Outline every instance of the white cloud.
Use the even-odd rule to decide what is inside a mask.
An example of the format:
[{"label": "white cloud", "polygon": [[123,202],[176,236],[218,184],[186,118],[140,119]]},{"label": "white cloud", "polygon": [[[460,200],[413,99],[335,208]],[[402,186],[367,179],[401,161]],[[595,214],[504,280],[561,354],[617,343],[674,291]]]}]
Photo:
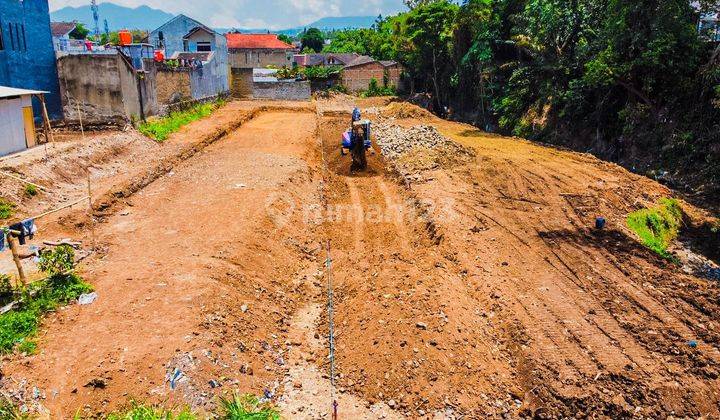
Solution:
[{"label": "white cloud", "polygon": [[[265,27],[277,29],[305,25],[323,17],[391,14],[404,9],[402,0],[230,0],[176,0],[172,2],[165,0],[112,0],[113,3],[129,7],[145,5],[172,13],[183,13],[214,26],[225,27]],[[91,0],[49,0],[51,10],[56,10],[66,6],[84,6],[89,4]]]}]

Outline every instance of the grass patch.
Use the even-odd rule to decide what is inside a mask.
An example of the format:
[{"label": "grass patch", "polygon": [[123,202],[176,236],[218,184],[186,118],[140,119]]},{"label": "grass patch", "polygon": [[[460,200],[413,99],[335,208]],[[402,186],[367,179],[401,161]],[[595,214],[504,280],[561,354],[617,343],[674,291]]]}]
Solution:
[{"label": "grass patch", "polygon": [[0,220],[7,219],[11,218],[14,212],[15,206],[16,205],[4,199],[0,198]]},{"label": "grass patch", "polygon": [[229,420],[280,420],[280,413],[269,403],[262,403],[255,395],[249,394],[242,395],[234,393],[230,398],[221,397],[220,402],[221,413],[219,418]]},{"label": "grass patch", "polygon": [[[270,403],[263,403],[255,396],[251,394],[234,394],[229,398],[221,398],[218,410],[212,418],[224,420],[280,420],[280,414]],[[107,420],[196,420],[202,418],[187,408],[172,410],[165,409],[160,406],[144,404],[133,401],[127,408],[109,415]]]},{"label": "grass patch", "polygon": [[36,186],[30,184],[26,184],[24,190],[26,196],[31,197],[38,195],[38,190]]},{"label": "grass patch", "polygon": [[26,414],[21,413],[17,406],[10,401],[0,396],[0,419],[5,420],[21,420],[30,419],[30,417]]},{"label": "grass patch", "polygon": [[184,111],[173,112],[165,117],[149,120],[141,124],[138,129],[141,133],[151,138],[161,142],[166,140],[171,134],[180,130],[180,128],[192,122],[208,116],[216,109],[222,105],[224,101],[221,100],[209,103],[198,104]]},{"label": "grass patch", "polygon": [[674,199],[665,198],[660,200],[658,204],[651,208],[642,209],[632,213],[628,216],[627,221],[628,227],[638,235],[644,245],[663,257],[670,260],[675,260],[667,250],[670,244],[677,238],[682,221],[683,213],[678,201]]},{"label": "grass patch", "polygon": [[110,414],[107,418],[109,420],[195,420],[199,418],[197,415],[188,409],[183,409],[175,411],[164,409],[160,407],[142,404],[136,402],[132,402],[129,408],[120,412]]},{"label": "grass patch", "polygon": [[[74,251],[68,246],[61,246],[52,251],[45,251],[41,257],[40,268],[49,275],[48,280],[30,285],[27,290],[13,290],[9,292],[9,296],[22,296],[22,303],[14,309],[0,316],[0,354],[11,353],[16,347],[20,351],[33,354],[38,348],[32,339],[40,324],[42,315],[47,312],[56,310],[59,306],[67,304],[76,299],[82,294],[90,292],[92,288],[73,272]],[[8,292],[4,295],[7,300]]]}]

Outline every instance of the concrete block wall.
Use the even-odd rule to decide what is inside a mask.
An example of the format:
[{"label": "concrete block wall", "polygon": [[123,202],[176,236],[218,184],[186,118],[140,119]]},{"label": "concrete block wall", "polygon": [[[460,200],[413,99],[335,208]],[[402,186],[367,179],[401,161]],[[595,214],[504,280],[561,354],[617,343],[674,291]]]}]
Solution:
[{"label": "concrete block wall", "polygon": [[226,94],[229,90],[229,79],[227,62],[220,60],[218,56],[214,56],[211,60],[204,65],[202,69],[196,69],[191,72],[190,82],[193,99],[201,99]]},{"label": "concrete block wall", "polygon": [[293,54],[291,51],[281,50],[257,49],[229,49],[229,63],[231,68],[241,68],[245,69],[250,68],[265,68],[271,65],[279,67],[287,66],[292,68]]},{"label": "concrete block wall", "polygon": [[279,81],[275,82],[253,82],[253,97],[260,99],[287,100],[308,100],[311,96],[311,87],[309,81]]},{"label": "concrete block wall", "polygon": [[232,68],[230,78],[230,92],[233,97],[240,98],[245,98],[251,96],[253,93],[253,68]]},{"label": "concrete block wall", "polygon": [[157,72],[151,62],[147,64],[148,72],[136,74],[128,62],[119,54],[96,55],[88,54],[62,56],[57,61],[62,95],[62,102],[66,120],[78,120],[78,104],[85,120],[101,122],[105,120],[121,118],[127,120],[140,118],[142,105],[142,112],[146,117],[158,113],[156,80]]},{"label": "concrete block wall", "polygon": [[157,72],[156,85],[157,83],[157,97],[158,103],[162,106],[178,101],[185,101],[193,98],[191,86],[191,79],[190,70],[170,70],[162,69]]}]

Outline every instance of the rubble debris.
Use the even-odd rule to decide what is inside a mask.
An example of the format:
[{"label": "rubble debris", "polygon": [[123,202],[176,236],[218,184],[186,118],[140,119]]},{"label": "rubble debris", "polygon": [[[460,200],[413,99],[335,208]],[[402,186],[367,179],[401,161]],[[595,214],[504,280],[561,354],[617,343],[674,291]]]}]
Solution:
[{"label": "rubble debris", "polygon": [[474,151],[455,142],[442,135],[435,127],[426,125],[418,125],[407,129],[397,125],[380,122],[374,125],[374,130],[376,141],[380,148],[382,153],[392,164],[401,175],[412,178],[423,172],[468,162],[476,155]]},{"label": "rubble debris", "polygon": [[91,304],[97,299],[98,295],[95,291],[91,293],[83,294],[79,296],[78,300],[78,304],[81,305],[87,305]]}]

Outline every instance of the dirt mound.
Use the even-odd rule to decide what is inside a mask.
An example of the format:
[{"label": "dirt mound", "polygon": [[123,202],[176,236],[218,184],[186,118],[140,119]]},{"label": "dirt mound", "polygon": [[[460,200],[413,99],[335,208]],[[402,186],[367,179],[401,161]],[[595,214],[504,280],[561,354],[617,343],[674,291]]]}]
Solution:
[{"label": "dirt mound", "polygon": [[435,127],[424,125],[415,126],[408,129],[392,124],[380,123],[375,126],[376,141],[380,148],[382,153],[404,177],[417,178],[423,172],[440,168],[447,168],[467,162],[475,156],[475,152],[452,141],[441,134]]},{"label": "dirt mound", "polygon": [[383,116],[390,118],[404,119],[411,118],[434,118],[434,115],[428,111],[415,105],[404,102],[393,102],[386,106],[382,113]]}]

